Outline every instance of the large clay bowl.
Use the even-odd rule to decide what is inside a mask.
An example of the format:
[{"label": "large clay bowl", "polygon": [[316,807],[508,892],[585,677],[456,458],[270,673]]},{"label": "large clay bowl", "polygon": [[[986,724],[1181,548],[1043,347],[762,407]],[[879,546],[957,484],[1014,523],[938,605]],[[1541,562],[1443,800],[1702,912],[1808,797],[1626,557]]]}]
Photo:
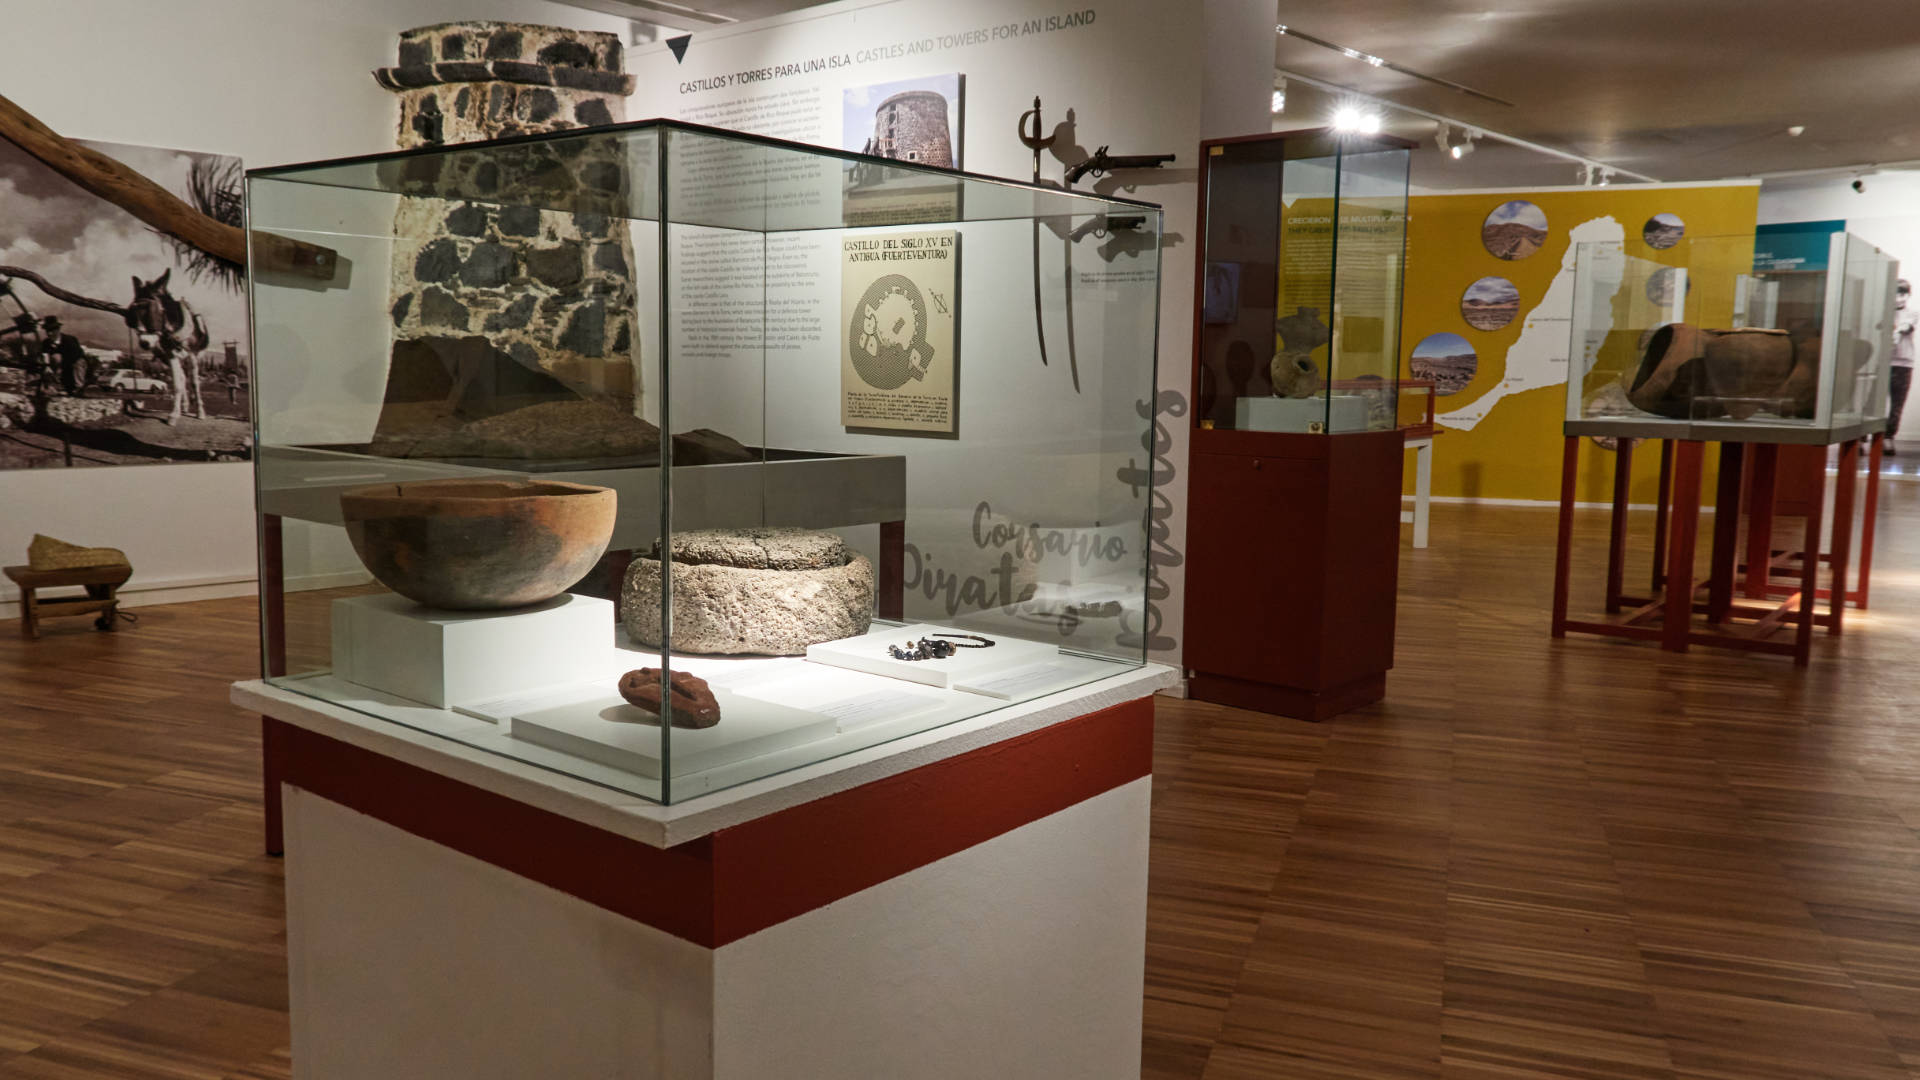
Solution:
[{"label": "large clay bowl", "polygon": [[1696,372],[1694,365],[1705,349],[1706,333],[1684,322],[1661,326],[1648,340],[1641,364],[1626,390],[1629,401],[1639,409],[1668,418],[1685,419],[1693,415]]},{"label": "large clay bowl", "polygon": [[1725,331],[1709,331],[1704,347],[1702,363],[1708,391],[1715,397],[1722,399],[1729,414],[1736,419],[1745,419],[1764,408],[1775,408],[1795,363],[1795,348],[1786,331],[1760,328],[1745,328]]},{"label": "large clay bowl", "polygon": [[428,481],[363,487],[343,493],[341,503],[350,541],[366,568],[387,588],[429,607],[456,610],[491,610],[529,605],[552,598],[587,575],[606,548],[615,522],[616,494],[611,489],[559,482],[478,479]]}]

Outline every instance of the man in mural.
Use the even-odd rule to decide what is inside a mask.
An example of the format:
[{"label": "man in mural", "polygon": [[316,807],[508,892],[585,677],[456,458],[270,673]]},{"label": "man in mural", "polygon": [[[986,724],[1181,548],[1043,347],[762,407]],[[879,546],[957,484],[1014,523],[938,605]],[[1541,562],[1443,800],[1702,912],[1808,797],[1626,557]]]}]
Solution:
[{"label": "man in mural", "polygon": [[1914,367],[1916,345],[1915,338],[1916,325],[1920,325],[1920,311],[1910,305],[1911,286],[1907,279],[1899,279],[1896,289],[1896,333],[1891,364],[1889,388],[1890,392],[1888,425],[1886,431],[1885,453],[1891,455],[1897,454],[1894,440],[1897,436],[1906,399],[1910,388]]},{"label": "man in mural", "polygon": [[47,317],[42,323],[44,334],[42,353],[49,368],[61,388],[69,395],[78,395],[85,381],[86,358],[83,347],[77,339],[63,332],[61,320],[56,317]]}]

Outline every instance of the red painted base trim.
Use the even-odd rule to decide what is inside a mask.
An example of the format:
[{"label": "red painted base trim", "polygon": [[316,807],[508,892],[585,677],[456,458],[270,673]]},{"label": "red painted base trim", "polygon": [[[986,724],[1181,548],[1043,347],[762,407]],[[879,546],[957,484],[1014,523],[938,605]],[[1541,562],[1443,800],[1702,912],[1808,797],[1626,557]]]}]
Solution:
[{"label": "red painted base trim", "polygon": [[1189,681],[1189,696],[1194,699],[1294,718],[1318,722],[1380,700],[1384,697],[1385,673],[1366,676],[1339,686],[1318,690],[1310,690],[1196,672]]},{"label": "red painted base trim", "polygon": [[1141,698],[804,804],[668,849],[660,849],[276,720],[266,720],[287,783],[412,833],[697,944],[715,949],[1045,817],[1151,773],[1153,699]]}]

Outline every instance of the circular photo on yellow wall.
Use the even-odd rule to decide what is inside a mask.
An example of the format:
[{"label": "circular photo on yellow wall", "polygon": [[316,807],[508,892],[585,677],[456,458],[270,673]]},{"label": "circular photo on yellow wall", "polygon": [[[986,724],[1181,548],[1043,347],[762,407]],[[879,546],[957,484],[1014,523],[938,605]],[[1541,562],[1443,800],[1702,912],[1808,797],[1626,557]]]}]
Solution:
[{"label": "circular photo on yellow wall", "polygon": [[1519,297],[1517,288],[1509,279],[1498,276],[1487,276],[1474,281],[1463,293],[1460,306],[1463,319],[1470,326],[1479,331],[1497,331],[1508,325],[1518,313]]},{"label": "circular photo on yellow wall", "polygon": [[1538,251],[1547,238],[1548,222],[1546,215],[1536,204],[1523,200],[1512,200],[1501,204],[1492,210],[1483,222],[1482,235],[1483,245],[1489,253],[1500,259],[1512,261],[1526,258]]},{"label": "circular photo on yellow wall", "polygon": [[1415,378],[1432,379],[1436,395],[1447,396],[1463,390],[1472,380],[1477,371],[1478,359],[1476,351],[1463,336],[1449,332],[1429,334],[1414,346],[1410,361],[1410,371]]},{"label": "circular photo on yellow wall", "polygon": [[1668,212],[1662,212],[1653,216],[1644,224],[1642,234],[1643,240],[1648,246],[1658,250],[1672,249],[1683,237],[1685,232],[1685,222],[1675,214]]},{"label": "circular photo on yellow wall", "polygon": [[[1679,269],[1672,267],[1663,267],[1653,272],[1647,279],[1644,288],[1647,299],[1654,304],[1662,306],[1670,306],[1677,300],[1684,298],[1685,292],[1691,292],[1691,280],[1683,275]],[[1680,282],[1684,280],[1685,285],[1682,293]]]}]

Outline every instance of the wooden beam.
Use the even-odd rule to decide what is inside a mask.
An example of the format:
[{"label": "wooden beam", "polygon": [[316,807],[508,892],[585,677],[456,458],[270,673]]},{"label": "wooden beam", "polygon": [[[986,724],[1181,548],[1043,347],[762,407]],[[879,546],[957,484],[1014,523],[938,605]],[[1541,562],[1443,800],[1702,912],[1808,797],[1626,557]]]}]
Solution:
[{"label": "wooden beam", "polygon": [[[11,100],[0,95],[0,136],[85,190],[118,207],[157,230],[210,255],[242,267],[249,263],[246,231],[214,219],[125,164],[59,135]],[[283,270],[325,280],[333,278],[338,255],[325,248],[258,231],[252,236],[263,268]]]},{"label": "wooden beam", "polygon": [[121,208],[148,225],[214,256],[244,266],[247,261],[246,239],[243,230],[208,217],[161,186],[122,163],[57,134],[12,101],[0,95],[0,135],[84,189]]}]

